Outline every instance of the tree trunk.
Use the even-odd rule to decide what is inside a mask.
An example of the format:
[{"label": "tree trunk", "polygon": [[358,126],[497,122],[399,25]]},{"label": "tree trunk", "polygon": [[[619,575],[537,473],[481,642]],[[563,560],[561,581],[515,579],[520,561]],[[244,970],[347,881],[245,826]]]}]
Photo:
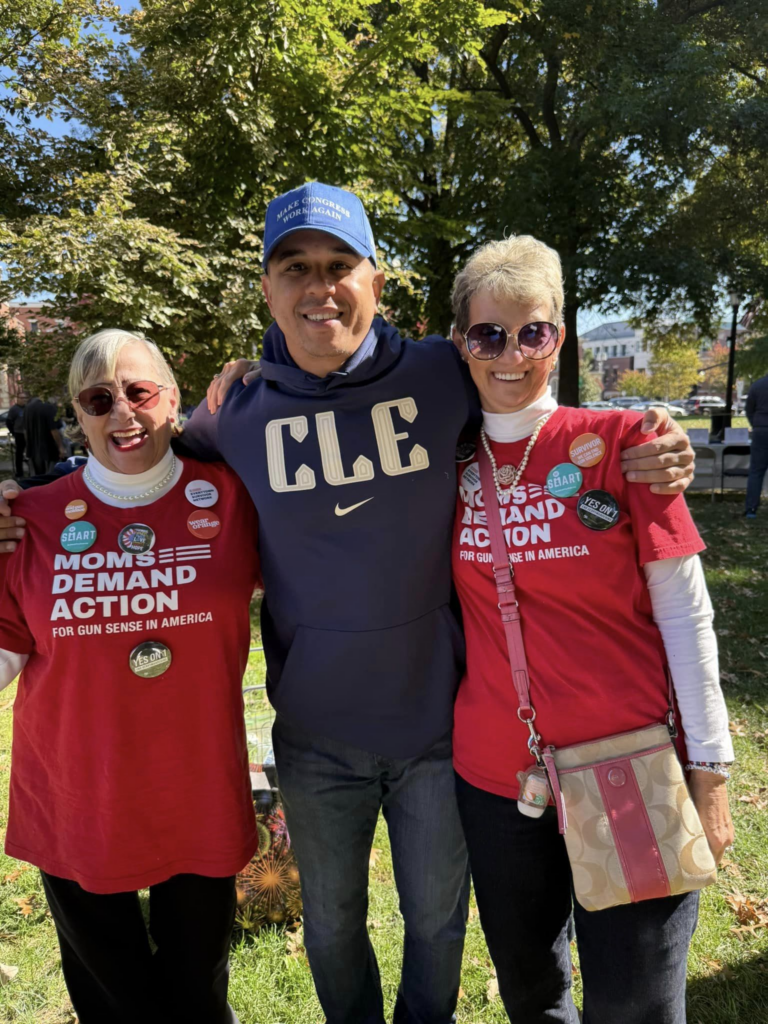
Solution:
[{"label": "tree trunk", "polygon": [[565,406],[579,407],[579,359],[577,321],[579,305],[577,296],[566,291],[564,321],[566,330],[565,341],[561,350],[559,364],[558,403]]},{"label": "tree trunk", "polygon": [[429,276],[425,312],[428,325],[428,333],[447,335],[452,322],[451,297],[454,275],[454,256],[452,247],[448,239],[436,238],[429,244],[428,257]]}]

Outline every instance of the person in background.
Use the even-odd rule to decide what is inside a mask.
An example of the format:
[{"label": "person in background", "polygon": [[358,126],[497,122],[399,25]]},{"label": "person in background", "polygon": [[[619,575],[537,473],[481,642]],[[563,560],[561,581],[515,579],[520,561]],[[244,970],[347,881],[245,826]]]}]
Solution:
[{"label": "person in background", "polygon": [[750,386],[746,401],[746,414],[751,430],[750,462],[745,505],[745,516],[749,519],[756,518],[761,496],[765,475],[768,470],[768,374],[757,380]]},{"label": "person in background", "polygon": [[68,457],[60,432],[63,424],[57,413],[56,403],[33,397],[27,404],[24,414],[24,426],[26,437],[26,448],[36,474],[46,474],[57,460],[63,461]]},{"label": "person in background", "polygon": [[[0,566],[0,687],[9,684],[21,671],[15,705],[6,854],[39,867],[60,944],[62,971],[81,1024],[236,1024],[227,1000],[229,948],[236,904],[235,877],[258,848],[243,711],[242,682],[250,644],[249,602],[258,579],[255,509],[239,479],[226,467],[175,456],[169,447],[178,407],[178,388],[170,367],[154,343],[125,331],[105,329],[79,343],[68,381],[90,455],[87,464],[17,498],[30,535]],[[149,888],[149,924],[145,926],[137,890]]]},{"label": "person in background", "polygon": [[9,411],[6,420],[6,425],[14,441],[15,474],[17,478],[23,478],[24,472],[25,439],[24,416],[25,407],[27,404],[27,396],[23,391],[17,395],[16,401]]}]

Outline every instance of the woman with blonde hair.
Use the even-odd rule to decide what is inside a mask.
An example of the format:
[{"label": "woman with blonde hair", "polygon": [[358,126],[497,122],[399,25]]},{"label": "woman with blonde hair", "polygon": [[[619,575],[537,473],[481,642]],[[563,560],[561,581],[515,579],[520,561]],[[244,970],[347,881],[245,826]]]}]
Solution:
[{"label": "woman with blonde hair", "polygon": [[640,414],[559,407],[547,382],[564,343],[562,274],[558,254],[539,241],[523,235],[488,244],[476,253],[456,278],[453,296],[455,339],[480,394],[484,418],[476,452],[460,469],[452,563],[467,639],[467,667],[455,705],[454,752],[458,798],[481,920],[510,1019],[530,1024],[579,1021],[570,993],[569,922],[573,908],[584,990],[584,1024],[681,1024],[685,1019],[686,956],[697,920],[698,889],[713,879],[715,863],[733,836],[725,784],[733,754],[719,676],[711,607],[698,554],[704,548],[682,495],[668,497],[628,484],[620,469],[624,450],[642,441]]},{"label": "woman with blonde hair", "polygon": [[[179,409],[179,391],[168,363],[153,342],[124,330],[104,330],[80,342],[70,369],[70,389],[89,454],[86,466],[43,488],[30,489],[15,501],[14,512],[26,520],[28,537],[4,563],[0,615],[0,683],[5,686],[21,672],[16,699],[6,854],[39,866],[60,943],[63,972],[81,1024],[131,1024],[175,1019],[202,1024],[231,1024],[235,1019],[227,1003],[228,951],[235,909],[235,876],[257,849],[241,694],[250,640],[249,602],[257,579],[256,512],[239,479],[226,467],[174,456],[169,445]],[[145,927],[137,890],[149,888],[149,929]]]}]

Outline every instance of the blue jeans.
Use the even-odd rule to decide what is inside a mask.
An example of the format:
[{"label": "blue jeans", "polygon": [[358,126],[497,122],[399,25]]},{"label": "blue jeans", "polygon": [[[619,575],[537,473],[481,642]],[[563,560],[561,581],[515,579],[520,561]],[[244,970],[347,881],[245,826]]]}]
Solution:
[{"label": "blue jeans", "polygon": [[384,1024],[382,993],[377,962],[367,931],[369,859],[380,808],[388,827],[400,907],[406,925],[403,964],[393,1024],[448,1024],[452,1021],[458,995],[468,901],[469,883],[466,850],[456,805],[449,735],[419,757],[392,760],[312,734],[278,717],[273,728],[274,753],[287,824],[299,866],[304,904],[304,941],[319,999],[329,1024]]},{"label": "blue jeans", "polygon": [[751,435],[750,461],[745,504],[746,511],[756,511],[760,504],[761,494],[765,475],[768,470],[768,428],[753,428]]},{"label": "blue jeans", "polygon": [[571,874],[564,842],[558,832],[554,807],[537,820],[520,814],[516,802],[474,787],[457,775],[457,799],[466,836],[480,920],[497,973],[500,994],[511,1021],[527,1024],[578,1024],[579,1018],[571,996],[569,921],[573,911],[584,994],[583,1024],[685,1024],[685,997],[687,954],[698,916],[698,892],[588,912],[572,899]]}]

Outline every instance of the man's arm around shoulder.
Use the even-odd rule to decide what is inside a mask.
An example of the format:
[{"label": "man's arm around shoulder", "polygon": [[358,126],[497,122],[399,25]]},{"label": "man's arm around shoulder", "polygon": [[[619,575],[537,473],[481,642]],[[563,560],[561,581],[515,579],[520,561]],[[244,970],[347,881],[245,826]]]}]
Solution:
[{"label": "man's arm around shoulder", "polygon": [[218,432],[220,409],[211,414],[204,399],[197,407],[184,425],[182,432],[172,440],[172,447],[175,453],[204,461],[220,461],[223,457],[219,449]]}]

